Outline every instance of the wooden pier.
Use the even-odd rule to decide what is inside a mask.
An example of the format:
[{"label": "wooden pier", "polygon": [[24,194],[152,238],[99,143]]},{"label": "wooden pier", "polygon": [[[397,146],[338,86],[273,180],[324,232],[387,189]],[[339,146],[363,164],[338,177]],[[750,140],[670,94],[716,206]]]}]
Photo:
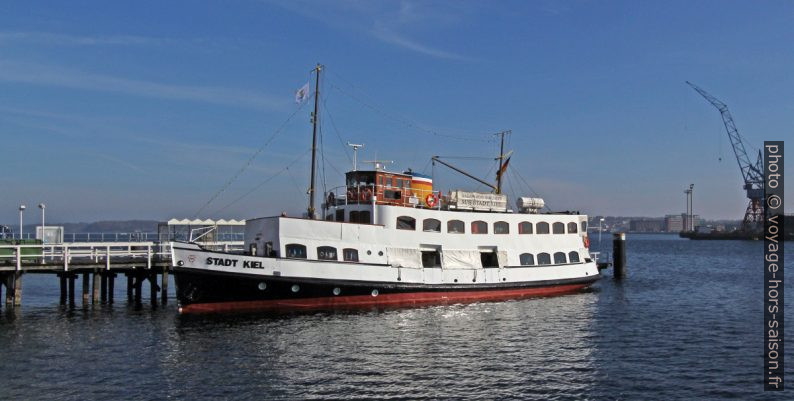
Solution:
[{"label": "wooden pier", "polygon": [[[148,281],[151,305],[166,304],[168,300],[168,277],[171,264],[170,247],[169,243],[141,242],[94,242],[92,243],[66,243],[54,245],[0,245],[0,303],[4,298],[6,307],[20,306],[22,302],[23,286],[23,275],[28,274],[49,274],[58,278],[60,290],[60,304],[74,307],[77,303],[76,292],[76,281],[81,280],[81,305],[96,304],[113,304],[116,278],[123,274],[125,278],[127,301],[142,305],[142,288]],[[228,250],[241,249],[242,242],[210,243],[210,247]]]}]

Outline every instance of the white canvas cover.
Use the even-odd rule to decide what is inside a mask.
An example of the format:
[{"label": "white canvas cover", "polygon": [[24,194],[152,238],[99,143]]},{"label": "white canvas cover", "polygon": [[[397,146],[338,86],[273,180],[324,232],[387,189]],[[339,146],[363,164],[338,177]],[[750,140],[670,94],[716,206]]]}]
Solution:
[{"label": "white canvas cover", "polygon": [[418,249],[404,248],[392,248],[390,247],[386,249],[387,251],[387,260],[389,264],[395,267],[403,267],[418,268],[422,267],[421,253]]},{"label": "white canvas cover", "polygon": [[446,269],[463,269],[482,268],[480,252],[476,250],[455,250],[443,249],[442,254],[442,267]]},{"label": "white canvas cover", "polygon": [[500,267],[504,267],[508,265],[508,261],[507,252],[505,251],[497,251],[497,259]]}]

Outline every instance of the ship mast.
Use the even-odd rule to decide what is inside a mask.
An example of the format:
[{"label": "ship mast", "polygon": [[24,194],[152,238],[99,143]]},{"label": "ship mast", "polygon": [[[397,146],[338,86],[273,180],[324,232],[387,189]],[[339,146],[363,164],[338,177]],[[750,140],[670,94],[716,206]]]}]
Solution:
[{"label": "ship mast", "polygon": [[499,162],[499,166],[497,172],[497,179],[496,194],[501,194],[502,182],[502,172],[504,160],[504,139],[506,134],[510,134],[512,132],[509,130],[503,131],[495,134],[501,136],[500,153],[498,158]]},{"label": "ship mast", "polygon": [[323,66],[318,63],[314,70],[316,74],[314,101],[314,111],[312,114],[313,132],[312,141],[312,148],[310,182],[310,187],[308,191],[309,201],[308,211],[307,215],[309,219],[315,219],[315,188],[316,166],[317,131],[318,121],[319,88],[320,71],[321,72]]}]

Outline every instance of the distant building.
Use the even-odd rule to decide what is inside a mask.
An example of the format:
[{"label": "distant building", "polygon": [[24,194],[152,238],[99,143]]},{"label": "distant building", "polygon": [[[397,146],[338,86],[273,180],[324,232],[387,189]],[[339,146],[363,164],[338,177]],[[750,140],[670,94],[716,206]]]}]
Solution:
[{"label": "distant building", "polygon": [[[682,214],[670,215],[666,215],[664,221],[665,230],[668,232],[678,232],[683,231],[689,227],[689,216],[683,212]],[[694,223],[691,227],[696,229],[699,226],[703,224],[703,220],[697,215],[694,215],[692,221]]]},{"label": "distant building", "polygon": [[662,219],[635,219],[630,221],[629,227],[630,231],[635,232],[661,232],[665,231],[665,221]]},{"label": "distant building", "polygon": [[684,214],[680,215],[666,215],[664,221],[665,231],[670,232],[678,232],[683,231],[684,225]]}]

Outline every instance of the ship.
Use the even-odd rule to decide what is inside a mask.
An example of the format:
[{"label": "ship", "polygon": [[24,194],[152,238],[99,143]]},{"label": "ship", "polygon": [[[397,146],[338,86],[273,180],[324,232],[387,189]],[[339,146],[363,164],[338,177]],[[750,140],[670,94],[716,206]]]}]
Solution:
[{"label": "ship", "polygon": [[[356,166],[345,174],[345,184],[342,192],[324,194],[320,210],[315,209],[315,190],[317,127],[315,117],[312,140],[312,160],[308,207],[303,216],[280,215],[245,220],[244,251],[235,253],[211,249],[194,242],[171,242],[172,262],[180,313],[323,310],[402,307],[437,304],[501,301],[578,292],[590,286],[600,278],[597,257],[589,252],[587,216],[576,212],[541,212],[545,203],[538,197],[518,197],[515,210],[509,207],[507,196],[501,193],[501,175],[509,162],[501,148],[496,185],[486,182],[492,192],[475,192],[459,190],[440,191],[433,187],[433,177],[411,171],[390,171],[378,162],[370,169],[359,170]],[[434,157],[437,161],[467,175],[471,175]],[[322,65],[314,68],[318,85]],[[314,89],[315,116],[317,112],[318,92]]]}]

